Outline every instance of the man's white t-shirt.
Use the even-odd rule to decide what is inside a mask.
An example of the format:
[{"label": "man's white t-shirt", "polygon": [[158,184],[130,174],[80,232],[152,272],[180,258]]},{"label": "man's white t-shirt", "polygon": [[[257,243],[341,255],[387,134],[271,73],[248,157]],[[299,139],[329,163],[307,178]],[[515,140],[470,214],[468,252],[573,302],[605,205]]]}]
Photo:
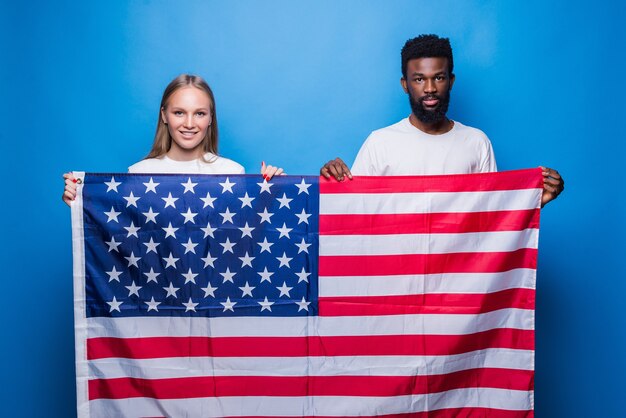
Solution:
[{"label": "man's white t-shirt", "polygon": [[205,155],[205,161],[199,159],[188,161],[177,161],[165,156],[158,158],[153,158],[145,159],[134,164],[128,168],[128,173],[163,173],[186,174],[245,174],[245,170],[243,166],[232,160],[222,157],[216,156],[210,152]]},{"label": "man's white t-shirt", "polygon": [[492,172],[497,171],[496,161],[490,141],[481,130],[467,126],[455,121],[450,132],[438,135],[427,134],[412,125],[407,117],[398,123],[372,132],[362,146],[351,169],[352,175],[385,176],[458,174]]}]

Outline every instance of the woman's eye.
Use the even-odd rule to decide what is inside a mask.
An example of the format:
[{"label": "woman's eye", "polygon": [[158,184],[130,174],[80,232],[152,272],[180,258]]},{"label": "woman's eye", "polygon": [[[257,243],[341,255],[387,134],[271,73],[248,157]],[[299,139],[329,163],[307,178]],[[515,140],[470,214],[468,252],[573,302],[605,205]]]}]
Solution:
[{"label": "woman's eye", "polygon": [[204,112],[197,112],[196,115],[202,117],[206,115],[206,113]]},{"label": "woman's eye", "polygon": [[175,111],[173,112],[175,116],[182,116],[183,114],[183,112],[181,111]]}]

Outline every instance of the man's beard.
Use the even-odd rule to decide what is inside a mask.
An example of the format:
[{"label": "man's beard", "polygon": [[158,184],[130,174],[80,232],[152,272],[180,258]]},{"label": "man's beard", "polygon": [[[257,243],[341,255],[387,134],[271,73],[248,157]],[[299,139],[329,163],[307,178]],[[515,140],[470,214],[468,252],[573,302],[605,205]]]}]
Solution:
[{"label": "man's beard", "polygon": [[[450,98],[450,93],[449,91],[442,95],[436,95],[432,94],[421,97],[415,100],[409,92],[409,100],[413,114],[422,122],[428,124],[433,124],[445,120]],[[423,100],[431,100],[436,99],[439,101],[437,106],[431,110],[425,108],[423,104]]]}]

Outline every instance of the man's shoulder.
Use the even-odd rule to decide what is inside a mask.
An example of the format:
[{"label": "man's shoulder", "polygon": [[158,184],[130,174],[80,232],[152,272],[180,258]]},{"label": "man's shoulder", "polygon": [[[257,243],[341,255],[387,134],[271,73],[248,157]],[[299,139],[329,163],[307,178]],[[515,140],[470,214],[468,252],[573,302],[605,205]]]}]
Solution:
[{"label": "man's shoulder", "polygon": [[477,128],[462,124],[462,123],[455,120],[454,123],[455,124],[454,129],[456,134],[464,136],[464,137],[480,139],[484,139],[488,140],[487,135],[481,130]]}]

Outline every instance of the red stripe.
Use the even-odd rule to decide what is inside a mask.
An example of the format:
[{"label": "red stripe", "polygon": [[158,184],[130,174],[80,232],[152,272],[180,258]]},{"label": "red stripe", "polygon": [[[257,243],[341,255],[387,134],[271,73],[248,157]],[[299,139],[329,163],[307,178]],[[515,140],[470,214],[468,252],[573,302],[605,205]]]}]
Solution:
[{"label": "red stripe", "polygon": [[395,193],[418,192],[460,192],[483,191],[516,190],[539,188],[543,188],[543,176],[540,168],[493,173],[487,173],[452,175],[416,176],[356,176],[351,180],[338,182],[332,178],[328,180],[323,177],[319,179],[320,193]]},{"label": "red stripe", "polygon": [[458,335],[395,335],[300,337],[168,337],[122,338],[104,337],[87,339],[87,356],[89,360],[105,358],[126,358],[141,359],[179,357],[295,357],[318,356],[383,355],[449,355],[489,348],[508,348],[534,350],[534,330],[499,328],[472,334]]},{"label": "red stripe", "polygon": [[402,376],[206,376],[158,379],[124,378],[89,380],[89,399],[119,399],[139,397],[162,399],[172,399],[233,396],[291,396],[295,397],[308,396],[398,396],[433,393],[464,388],[493,388],[528,391],[533,389],[533,371],[509,369],[481,368],[460,371],[442,375]]},{"label": "red stripe", "polygon": [[539,228],[540,209],[535,209],[529,210],[502,211],[484,212],[454,213],[400,214],[384,214],[366,215],[362,214],[348,215],[319,215],[319,231],[321,235],[378,235],[382,234],[443,233],[461,233],[499,231],[519,231],[529,228]]},{"label": "red stripe", "polygon": [[[522,410],[520,411],[475,407],[466,407],[464,408],[455,408],[432,410],[421,412],[394,414],[379,415],[373,416],[358,416],[361,418],[448,418],[475,418],[479,417],[500,418],[534,418],[534,411],[530,410],[526,411]],[[237,416],[237,418],[315,418],[320,416],[270,416],[265,415],[261,416]],[[227,418],[236,418],[234,417],[224,417]]]},{"label": "red stripe", "polygon": [[350,296],[338,297],[319,297],[319,316],[365,316],[415,314],[480,314],[506,308],[535,309],[535,289],[516,288],[485,294],[430,294],[408,295],[373,296],[354,297]]},{"label": "red stripe", "polygon": [[488,273],[503,272],[518,268],[527,268],[536,269],[537,257],[537,249],[525,248],[510,252],[453,253],[435,254],[381,255],[355,256],[319,256],[319,276],[368,276],[414,274],[463,273]]}]

